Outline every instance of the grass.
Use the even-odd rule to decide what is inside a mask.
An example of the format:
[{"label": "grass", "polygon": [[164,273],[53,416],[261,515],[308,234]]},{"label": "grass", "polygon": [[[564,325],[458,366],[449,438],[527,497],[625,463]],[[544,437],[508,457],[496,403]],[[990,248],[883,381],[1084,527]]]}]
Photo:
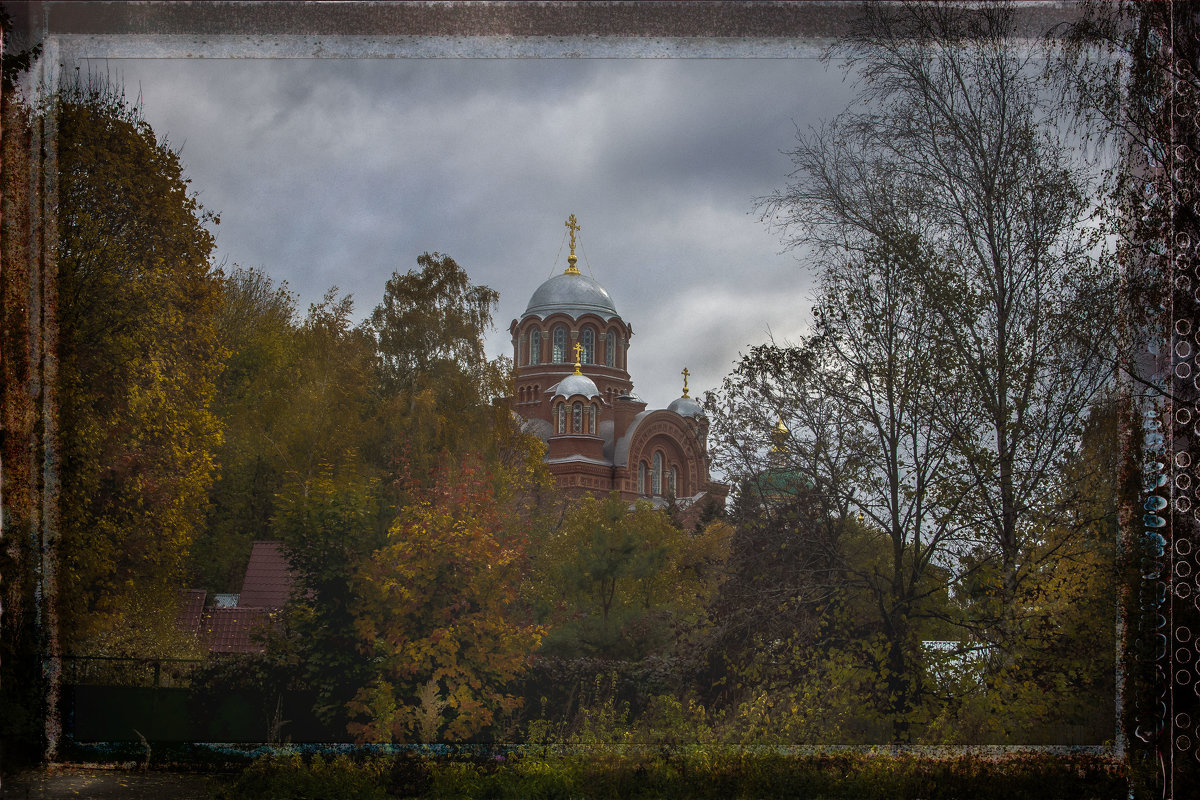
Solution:
[{"label": "grass", "polygon": [[391,798],[488,798],[498,800],[656,800],[670,798],[841,800],[869,798],[911,800],[1023,800],[1103,800],[1128,796],[1128,784],[1124,770],[1105,759],[1093,756],[1015,755],[994,760],[966,755],[949,758],[873,753],[845,753],[806,755],[711,748],[614,750],[600,748],[567,752],[533,752],[441,758],[411,754],[357,758],[346,755],[305,757],[294,753],[260,757],[218,790],[218,800],[301,800],[387,800]]}]

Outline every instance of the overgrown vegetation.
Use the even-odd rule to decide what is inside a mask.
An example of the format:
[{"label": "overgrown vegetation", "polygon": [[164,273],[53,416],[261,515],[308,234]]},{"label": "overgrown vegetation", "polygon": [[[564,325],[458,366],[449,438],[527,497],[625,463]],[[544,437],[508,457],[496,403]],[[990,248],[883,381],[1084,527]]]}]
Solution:
[{"label": "overgrown vegetation", "polygon": [[710,748],[673,752],[650,748],[618,750],[575,747],[571,752],[479,755],[464,758],[432,759],[407,753],[393,759],[371,758],[356,762],[343,755],[328,760],[318,755],[307,761],[294,754],[261,759],[216,795],[222,800],[315,797],[331,800],[367,798],[592,798],[697,799],[803,798],[807,800],[922,798],[949,800],[963,797],[1012,799],[1125,797],[1126,785],[1122,770],[1103,760],[1090,757],[1011,755],[998,760],[969,756],[941,758],[873,752],[818,752],[807,756],[768,751]]}]

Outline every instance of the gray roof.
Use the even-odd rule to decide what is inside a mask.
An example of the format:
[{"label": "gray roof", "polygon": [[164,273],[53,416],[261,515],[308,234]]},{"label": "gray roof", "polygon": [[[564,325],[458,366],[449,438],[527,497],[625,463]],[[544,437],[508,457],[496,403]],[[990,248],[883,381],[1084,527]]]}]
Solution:
[{"label": "gray roof", "polygon": [[549,390],[554,398],[561,397],[571,397],[577,395],[581,395],[588,398],[599,396],[599,392],[595,383],[585,375],[579,374],[571,374]]},{"label": "gray roof", "polygon": [[533,418],[523,421],[525,431],[538,437],[544,442],[548,442],[549,437],[553,435],[553,425],[548,421],[536,418]]},{"label": "gray roof", "polygon": [[701,417],[705,416],[703,408],[694,398],[686,397],[680,397],[672,402],[667,409],[676,413],[684,417]]},{"label": "gray roof", "polygon": [[615,444],[613,456],[613,463],[618,466],[626,464],[628,460],[628,453],[634,434],[644,419],[655,412],[655,410],[643,410],[632,419],[624,435]]},{"label": "gray roof", "polygon": [[598,459],[577,455],[571,455],[562,457],[546,459],[546,463],[550,464],[573,463],[582,463],[606,466],[610,466],[609,462],[603,459]]},{"label": "gray roof", "polygon": [[544,318],[554,313],[563,312],[576,319],[587,313],[594,313],[606,320],[619,317],[614,302],[606,290],[592,278],[576,273],[562,273],[547,280],[533,294],[523,316],[535,315]]}]

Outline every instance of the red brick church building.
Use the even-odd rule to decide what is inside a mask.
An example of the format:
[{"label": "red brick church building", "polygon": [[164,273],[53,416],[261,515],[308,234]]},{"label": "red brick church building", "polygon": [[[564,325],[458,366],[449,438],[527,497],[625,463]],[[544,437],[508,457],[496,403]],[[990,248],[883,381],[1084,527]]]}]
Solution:
[{"label": "red brick church building", "polygon": [[566,270],[544,282],[534,292],[523,315],[510,324],[516,376],[513,408],[547,445],[546,463],[560,485],[576,492],[608,493],[616,489],[624,500],[647,499],[663,507],[673,498],[678,508],[699,507],[711,502],[723,505],[728,487],[710,480],[707,458],[708,422],[699,403],[689,396],[685,368],[683,394],[665,409],[651,409],[635,395],[626,364],[633,328],[621,318],[610,295],[598,282],[578,271],[575,252],[577,225],[573,214],[566,224],[570,231],[570,253]]}]

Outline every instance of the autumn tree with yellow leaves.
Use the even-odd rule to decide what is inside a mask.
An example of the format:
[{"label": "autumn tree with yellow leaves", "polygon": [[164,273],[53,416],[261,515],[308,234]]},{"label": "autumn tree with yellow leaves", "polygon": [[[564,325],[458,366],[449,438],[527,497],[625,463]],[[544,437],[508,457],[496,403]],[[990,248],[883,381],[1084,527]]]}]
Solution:
[{"label": "autumn tree with yellow leaves", "polygon": [[357,693],[350,707],[359,719],[349,729],[366,741],[422,741],[470,739],[495,726],[520,707],[520,698],[510,690],[544,633],[520,601],[518,590],[528,561],[525,527],[506,505],[499,503],[481,464],[469,457],[440,469],[430,489],[417,490],[415,500],[404,508],[389,529],[384,543],[357,574],[357,627],[368,656],[382,666],[377,680]]},{"label": "autumn tree with yellow leaves", "polygon": [[718,521],[696,534],[674,527],[666,514],[641,501],[631,506],[615,494],[603,500],[587,495],[569,510],[561,526],[538,543],[536,566],[529,582],[529,595],[550,630],[541,654],[560,658],[593,657],[637,660],[672,649],[680,631],[699,624],[721,578],[731,532],[730,526]]},{"label": "autumn tree with yellow leaves", "polygon": [[210,258],[214,239],[208,227],[219,220],[204,210],[190,190],[177,155],[113,86],[81,80],[63,82],[45,110],[57,123],[58,239],[57,243],[58,345],[57,393],[60,473],[59,613],[62,640],[67,651],[114,655],[109,645],[129,651],[129,637],[114,632],[146,628],[144,618],[130,619],[126,611],[138,605],[172,616],[174,595],[184,582],[188,551],[198,530],[215,469],[214,452],[221,441],[221,425],[210,408],[225,352],[214,325],[222,287]]}]

